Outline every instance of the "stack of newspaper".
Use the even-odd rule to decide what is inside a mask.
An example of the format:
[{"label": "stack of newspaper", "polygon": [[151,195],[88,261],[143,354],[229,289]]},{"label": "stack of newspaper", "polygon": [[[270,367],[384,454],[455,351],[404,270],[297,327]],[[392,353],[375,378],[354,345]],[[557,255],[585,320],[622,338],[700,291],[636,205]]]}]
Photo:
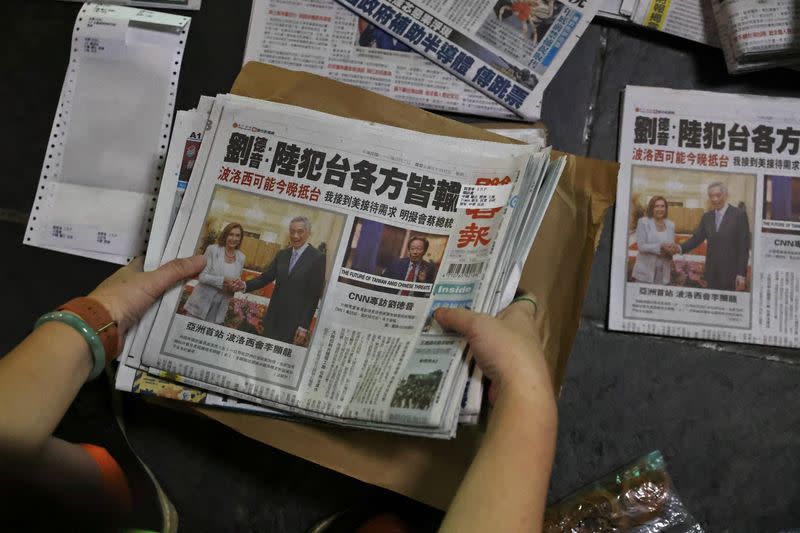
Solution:
[{"label": "stack of newspaper", "polygon": [[762,0],[758,2],[747,0],[708,0],[712,4],[728,71],[733,74],[782,66],[800,66],[800,41],[797,36],[800,23],[800,3],[795,0]]},{"label": "stack of newspaper", "polygon": [[126,344],[117,379],[117,388],[135,391],[146,379],[163,378],[198,389],[183,389],[184,400],[208,394],[218,403],[284,416],[304,417],[337,424],[439,438],[454,437],[459,420],[474,421],[481,404],[481,380],[462,337],[441,329],[431,315],[438,307],[461,307],[494,314],[511,300],[523,264],[566,161],[562,158],[551,161],[549,149],[539,145],[497,143],[436,136],[260,100],[226,95],[203,99],[197,110],[177,114],[144,268],[151,269],[173,258],[202,254],[208,259],[203,273],[170,291],[146,315]]}]

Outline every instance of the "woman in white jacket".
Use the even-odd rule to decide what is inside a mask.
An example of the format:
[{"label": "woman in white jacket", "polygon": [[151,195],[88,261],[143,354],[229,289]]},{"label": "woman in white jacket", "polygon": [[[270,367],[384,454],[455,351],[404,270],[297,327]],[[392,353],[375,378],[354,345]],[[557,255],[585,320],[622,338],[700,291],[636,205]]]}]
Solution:
[{"label": "woman in white jacket", "polygon": [[669,251],[670,245],[675,244],[675,227],[673,222],[667,218],[668,214],[667,200],[662,196],[653,196],[649,201],[646,211],[646,215],[638,220],[636,234],[638,252],[632,274],[635,281],[643,283],[669,284],[671,277],[671,255]]},{"label": "woman in white jacket", "polygon": [[243,227],[237,223],[229,223],[220,234],[215,244],[210,244],[206,249],[204,255],[207,261],[206,266],[199,275],[199,283],[195,286],[184,307],[188,314],[205,321],[220,324],[224,322],[228,307],[229,301],[233,294],[234,281],[240,279],[245,259],[244,253],[239,250],[243,236]]}]

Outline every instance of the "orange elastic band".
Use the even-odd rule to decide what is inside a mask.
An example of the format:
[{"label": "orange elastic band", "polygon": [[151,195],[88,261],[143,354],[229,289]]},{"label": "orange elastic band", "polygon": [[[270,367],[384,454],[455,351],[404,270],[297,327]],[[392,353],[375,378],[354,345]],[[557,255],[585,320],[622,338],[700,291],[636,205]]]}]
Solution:
[{"label": "orange elastic band", "polygon": [[109,495],[110,499],[118,505],[123,514],[129,513],[132,507],[132,501],[128,482],[125,474],[117,462],[104,447],[84,443],[80,445],[96,463],[100,471],[103,487]]}]

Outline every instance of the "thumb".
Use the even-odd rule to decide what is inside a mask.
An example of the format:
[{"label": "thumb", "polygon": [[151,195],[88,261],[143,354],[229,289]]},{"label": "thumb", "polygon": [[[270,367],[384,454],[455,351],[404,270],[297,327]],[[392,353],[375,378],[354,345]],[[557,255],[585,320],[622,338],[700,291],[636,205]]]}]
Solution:
[{"label": "thumb", "polygon": [[476,329],[478,320],[482,315],[463,308],[449,308],[443,307],[436,310],[434,316],[437,321],[444,329],[456,331],[469,339],[473,337],[477,333]]},{"label": "thumb", "polygon": [[159,296],[172,286],[178,282],[196,275],[204,269],[206,265],[206,258],[202,255],[196,255],[191,257],[175,259],[164,264],[154,271],[142,275],[143,281],[146,285],[148,291],[155,297]]}]

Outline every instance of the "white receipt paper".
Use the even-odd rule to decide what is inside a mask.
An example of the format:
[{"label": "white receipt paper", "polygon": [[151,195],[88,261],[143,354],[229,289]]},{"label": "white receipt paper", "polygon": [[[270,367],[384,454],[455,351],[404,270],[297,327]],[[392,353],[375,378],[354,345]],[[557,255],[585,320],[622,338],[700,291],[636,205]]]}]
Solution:
[{"label": "white receipt paper", "polygon": [[144,252],[171,129],[178,79],[190,18],[127,7],[86,3],[79,12],[73,32],[70,61],[62,89],[24,242],[32,245],[121,264]]}]

